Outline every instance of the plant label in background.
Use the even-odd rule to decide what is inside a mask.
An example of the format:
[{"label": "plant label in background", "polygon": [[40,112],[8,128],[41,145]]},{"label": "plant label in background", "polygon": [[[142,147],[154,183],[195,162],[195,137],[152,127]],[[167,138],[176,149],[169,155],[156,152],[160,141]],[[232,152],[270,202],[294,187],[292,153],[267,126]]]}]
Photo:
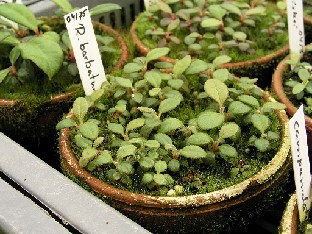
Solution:
[{"label": "plant label in background", "polygon": [[148,10],[149,7],[153,5],[157,4],[158,0],[144,0],[144,5],[146,10]]},{"label": "plant label in background", "polygon": [[303,5],[302,0],[287,0],[288,25],[289,41],[290,52],[291,58],[292,59],[299,61],[301,57],[304,52],[305,40],[304,30],[303,9]]},{"label": "plant label in background", "polygon": [[305,122],[303,108],[302,104],[293,117],[289,120],[289,126],[291,142],[291,151],[293,160],[293,164],[295,180],[297,200],[298,205],[300,222],[304,221],[307,216],[311,203],[310,194],[311,182],[310,165],[308,153],[307,138],[305,126]]},{"label": "plant label in background", "polygon": [[73,49],[76,61],[83,86],[86,95],[91,95],[94,90],[98,90],[106,79],[104,68],[102,62],[101,56],[96,39],[89,11],[87,6],[80,9],[70,13],[64,16],[65,21]]}]

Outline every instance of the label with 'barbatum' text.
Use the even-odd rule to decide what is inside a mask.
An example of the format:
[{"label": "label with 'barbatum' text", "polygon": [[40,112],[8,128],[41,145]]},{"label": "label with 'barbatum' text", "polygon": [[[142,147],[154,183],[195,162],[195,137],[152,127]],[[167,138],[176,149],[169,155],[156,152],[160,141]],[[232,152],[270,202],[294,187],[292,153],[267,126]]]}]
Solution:
[{"label": "label with 'barbatum' text", "polygon": [[287,0],[288,25],[289,41],[289,45],[290,49],[291,59],[295,59],[298,61],[300,60],[301,56],[304,52],[305,42],[304,28],[303,13],[303,7],[302,0]]},{"label": "label with 'barbatum' text", "polygon": [[291,140],[291,151],[293,160],[293,164],[295,180],[297,200],[299,212],[299,217],[301,222],[304,221],[307,216],[311,203],[310,192],[311,186],[311,182],[310,165],[308,153],[307,139],[304,115],[303,108],[302,104],[293,117],[289,120],[289,128]]},{"label": "label with 'barbatum' text", "polygon": [[149,7],[153,5],[157,4],[158,0],[144,0],[144,5],[146,10],[148,10]]},{"label": "label with 'barbatum' text", "polygon": [[76,61],[83,87],[86,95],[91,95],[94,90],[98,90],[106,79],[104,68],[102,62],[101,56],[96,39],[89,11],[87,6],[80,9],[70,13],[64,16],[64,18],[69,35],[70,40],[72,45]]}]

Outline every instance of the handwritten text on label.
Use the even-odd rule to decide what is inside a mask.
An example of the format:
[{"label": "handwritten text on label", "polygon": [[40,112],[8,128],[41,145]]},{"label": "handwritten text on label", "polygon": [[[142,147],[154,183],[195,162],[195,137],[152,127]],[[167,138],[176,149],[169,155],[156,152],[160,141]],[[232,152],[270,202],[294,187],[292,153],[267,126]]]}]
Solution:
[{"label": "handwritten text on label", "polygon": [[102,83],[106,80],[105,73],[97,43],[92,24],[89,11],[87,6],[68,14],[64,16],[67,28],[74,52],[78,68],[82,82],[84,90],[86,95],[90,95],[95,90],[99,89]]}]

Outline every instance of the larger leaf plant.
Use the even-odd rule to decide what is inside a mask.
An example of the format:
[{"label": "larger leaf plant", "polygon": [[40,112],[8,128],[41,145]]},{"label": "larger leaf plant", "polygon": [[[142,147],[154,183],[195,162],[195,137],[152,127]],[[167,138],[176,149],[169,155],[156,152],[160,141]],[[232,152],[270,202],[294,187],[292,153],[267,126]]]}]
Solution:
[{"label": "larger leaf plant", "polygon": [[[0,25],[0,46],[1,50],[0,61],[0,85],[6,87],[6,89],[22,89],[30,84],[30,88],[33,93],[46,93],[46,90],[41,86],[47,86],[52,88],[52,92],[60,92],[70,84],[75,83],[79,83],[77,65],[76,67],[75,59],[64,23],[60,20],[55,19],[50,22],[47,18],[37,19],[33,13],[25,6],[21,4],[9,3],[0,5],[0,15],[10,20],[9,21],[1,20]],[[99,34],[97,37],[101,52],[114,53],[120,54],[117,50],[117,43],[115,48],[110,46],[114,40],[112,37]],[[113,4],[103,4],[90,9],[91,15],[102,14],[109,11],[120,9],[120,6]],[[64,14],[75,10],[68,1],[53,1],[57,3]],[[115,61],[113,57],[108,54],[110,60]],[[31,83],[39,85],[32,88]]]}]

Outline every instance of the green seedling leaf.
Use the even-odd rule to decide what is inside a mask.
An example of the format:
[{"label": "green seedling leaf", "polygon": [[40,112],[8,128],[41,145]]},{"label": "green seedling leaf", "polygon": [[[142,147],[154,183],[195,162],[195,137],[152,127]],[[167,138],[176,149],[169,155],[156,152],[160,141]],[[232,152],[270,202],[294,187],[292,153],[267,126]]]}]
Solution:
[{"label": "green seedling leaf", "polygon": [[208,112],[204,112],[199,115],[197,121],[198,126],[203,130],[207,130],[219,127],[220,126],[223,124],[225,118],[223,114],[212,112],[206,111]]},{"label": "green seedling leaf", "polygon": [[[75,121],[71,119],[65,119],[61,120],[61,121],[57,123],[56,128],[58,130],[65,128],[67,128],[72,127],[77,125]],[[1,78],[0,80],[1,82]]]},{"label": "green seedling leaf", "polygon": [[268,128],[270,124],[270,120],[267,116],[260,114],[256,114],[258,113],[251,115],[251,120],[254,126],[263,134]]},{"label": "green seedling leaf", "polygon": [[235,148],[234,147],[227,144],[223,144],[221,145],[220,145],[218,149],[219,149],[219,153],[221,157],[227,161],[231,162],[232,164],[236,165],[238,161],[238,154]]},{"label": "green seedling leaf", "polygon": [[86,167],[89,162],[95,158],[98,152],[99,151],[93,148],[87,148],[83,150],[82,155],[79,160],[79,166],[82,167]]},{"label": "green seedling leaf", "polygon": [[179,79],[171,79],[173,80],[169,80],[168,83],[169,86],[176,90],[178,90],[182,87],[184,83],[183,80]]},{"label": "green seedling leaf", "polygon": [[134,173],[135,170],[134,169],[132,165],[128,162],[121,162],[117,164],[116,169],[123,174],[129,175]]},{"label": "green seedling leaf", "polygon": [[304,90],[305,89],[305,85],[302,83],[298,83],[293,87],[292,92],[294,94],[298,94]]},{"label": "green seedling leaf", "polygon": [[166,133],[170,132],[174,130],[180,129],[180,128],[184,127],[183,122],[176,118],[168,118],[166,119],[161,123],[159,131],[161,133]]},{"label": "green seedling leaf", "polygon": [[220,5],[210,5],[208,8],[208,9],[212,16],[218,19],[218,20],[222,20],[226,13],[226,10],[220,7]]},{"label": "green seedling leaf", "polygon": [[38,24],[35,16],[29,8],[22,4],[8,3],[4,4],[0,4],[0,16],[3,16],[8,19],[19,24],[32,30],[33,31],[37,32],[38,30]]},{"label": "green seedling leaf", "polygon": [[248,95],[242,95],[238,97],[238,100],[244,103],[253,107],[258,108],[260,107],[260,105],[258,101],[255,97]]},{"label": "green seedling leaf", "polygon": [[265,139],[256,139],[254,143],[255,147],[261,152],[264,152],[268,150],[269,149],[269,145],[270,145],[269,141]]},{"label": "green seedling leaf", "polygon": [[95,140],[98,136],[99,132],[99,128],[98,125],[91,122],[84,122],[79,128],[79,130],[83,137],[93,140]]},{"label": "green seedling leaf", "polygon": [[162,101],[161,102],[159,106],[158,111],[161,113],[165,113],[174,109],[180,104],[181,100],[177,98],[168,98]]},{"label": "green seedling leaf", "polygon": [[190,136],[187,140],[187,144],[192,145],[198,145],[198,146],[202,145],[206,145],[210,144],[213,140],[207,133],[199,132],[197,133],[196,133]]},{"label": "green seedling leaf", "polygon": [[145,173],[142,178],[142,183],[144,184],[148,184],[152,182],[153,180],[154,174],[150,173]]},{"label": "green seedling leaf", "polygon": [[139,162],[139,163],[142,168],[147,170],[152,168],[152,166],[153,168],[155,163],[154,160],[152,158],[148,157],[144,157],[140,159]]},{"label": "green seedling leaf", "polygon": [[146,118],[145,124],[146,126],[153,129],[154,128],[160,126],[161,122],[162,124],[161,120],[154,118],[148,118],[147,120]]},{"label": "green seedling leaf", "polygon": [[107,174],[108,178],[112,179],[110,180],[114,180],[116,181],[120,180],[121,176],[121,173],[119,172],[115,169],[111,169],[107,171]]},{"label": "green seedling leaf", "polygon": [[104,150],[101,154],[88,164],[87,168],[89,171],[93,171],[96,168],[103,165],[108,164],[113,162],[113,159],[110,152],[106,150]]},{"label": "green seedling leaf", "polygon": [[222,26],[222,21],[214,18],[210,18],[203,20],[201,23],[201,27],[206,28],[215,28],[220,26],[221,24]]},{"label": "green seedling leaf", "polygon": [[9,57],[11,64],[14,65],[16,61],[17,61],[21,54],[21,53],[18,47],[14,47],[11,51]]},{"label": "green seedling leaf", "polygon": [[88,102],[84,97],[79,97],[74,101],[73,108],[73,112],[76,117],[79,121],[81,123],[83,123],[84,118],[87,112],[89,107]]},{"label": "green seedling leaf", "polygon": [[99,144],[102,144],[105,138],[103,137],[99,137],[95,139],[93,143],[93,147],[95,148],[99,146],[101,145]]},{"label": "green seedling leaf", "polygon": [[159,9],[164,12],[167,13],[171,14],[172,12],[171,7],[166,3],[162,1],[157,1],[157,3],[156,3]]},{"label": "green seedling leaf", "polygon": [[68,31],[67,31],[63,33],[62,37],[62,41],[66,46],[68,49],[72,49],[71,40],[70,42]]},{"label": "green seedling leaf", "polygon": [[219,138],[223,139],[228,138],[230,138],[234,136],[240,131],[240,128],[236,123],[230,122],[225,124],[221,127],[219,134]]},{"label": "green seedling leaf", "polygon": [[157,161],[154,166],[156,172],[159,173],[163,172],[167,170],[167,165],[166,161],[160,161],[162,160],[158,161]]},{"label": "green seedling leaf", "polygon": [[146,141],[144,145],[147,147],[152,148],[159,148],[160,147],[160,143],[156,140],[149,140],[147,141]]},{"label": "green seedling leaf", "polygon": [[100,90],[94,90],[92,94],[90,96],[92,102],[94,102],[101,98],[104,93],[104,90],[102,89],[98,89]]},{"label": "green seedling leaf", "polygon": [[128,63],[124,66],[123,71],[126,73],[131,73],[138,72],[142,70],[144,66],[143,64],[133,63]]},{"label": "green seedling leaf", "polygon": [[163,185],[167,185],[167,181],[165,176],[162,174],[154,174],[153,177],[154,182],[158,185],[160,186]]},{"label": "green seedling leaf", "polygon": [[224,82],[229,79],[230,75],[230,71],[229,73],[228,69],[219,69],[213,72],[213,78],[216,79],[220,80],[220,81]]},{"label": "green seedling leaf", "polygon": [[238,41],[242,41],[242,42],[246,41],[247,35],[243,32],[234,32],[233,34],[233,38]]},{"label": "green seedling leaf", "polygon": [[262,108],[265,109],[269,109],[280,110],[284,110],[286,107],[286,105],[282,103],[276,102],[266,102],[264,103]]},{"label": "green seedling leaf", "polygon": [[191,57],[192,56],[188,55],[186,56],[180,60],[177,61],[173,68],[173,72],[175,77],[177,77],[182,74],[183,74],[186,69],[190,66],[191,62]]},{"label": "green seedling leaf", "polygon": [[179,171],[180,167],[180,162],[178,160],[174,159],[173,159],[169,161],[168,165],[168,169],[173,172],[175,172]]},{"label": "green seedling leaf", "polygon": [[149,83],[155,88],[160,88],[161,83],[162,79],[161,76],[161,72],[160,72],[157,70],[153,70],[146,72],[144,76],[144,77],[148,82]]},{"label": "green seedling leaf", "polygon": [[5,68],[7,69],[0,70],[0,83],[2,83],[5,78],[6,78],[10,71],[10,68]]},{"label": "green seedling leaf", "polygon": [[170,49],[166,47],[161,47],[163,48],[156,48],[151,50],[146,56],[146,63],[151,62],[149,61],[155,60],[163,56],[165,56],[169,53]]},{"label": "green seedling leaf", "polygon": [[121,134],[119,135],[124,135],[124,129],[122,125],[120,124],[113,123],[109,123],[108,125],[108,129],[114,133]]},{"label": "green seedling leaf", "polygon": [[230,62],[232,58],[226,55],[221,55],[217,57],[213,60],[213,63],[214,67],[218,67],[223,64]]},{"label": "green seedling leaf", "polygon": [[150,90],[149,89],[149,94],[151,97],[155,97],[155,96],[159,95],[160,91],[161,93],[161,88],[154,88]]},{"label": "green seedling leaf", "polygon": [[143,118],[139,118],[135,119],[129,122],[127,126],[126,127],[126,133],[128,133],[128,132],[141,127],[145,124],[145,119]]},{"label": "green seedling leaf", "polygon": [[80,134],[76,134],[78,135],[75,135],[75,144],[79,147],[83,149],[90,148],[92,145],[92,141],[84,137]]},{"label": "green seedling leaf", "polygon": [[15,46],[16,45],[20,43],[20,41],[8,31],[2,30],[0,32],[0,44],[7,44]]},{"label": "green seedling leaf", "polygon": [[180,20],[181,19],[177,18],[176,19],[171,21],[167,28],[168,33],[169,32],[175,30],[180,24]]},{"label": "green seedling leaf", "polygon": [[32,39],[26,42],[18,44],[18,47],[21,52],[21,56],[25,59],[31,60],[33,62],[46,74],[47,74],[50,79],[58,72],[62,65],[63,61],[63,52],[59,44],[53,40],[47,40],[46,37],[39,36]]},{"label": "green seedling leaf", "polygon": [[158,133],[154,136],[155,140],[157,140],[161,145],[165,146],[166,145],[172,145],[172,141],[170,137],[167,135],[162,133]]},{"label": "green seedling leaf", "polygon": [[69,1],[59,0],[50,0],[60,7],[65,14],[72,12],[74,10],[71,5]]},{"label": "green seedling leaf", "polygon": [[229,92],[227,87],[222,81],[215,79],[210,79],[206,81],[204,85],[205,92],[207,93],[209,97],[216,101],[219,105],[221,108],[224,104],[229,95]]},{"label": "green seedling leaf", "polygon": [[90,11],[90,15],[92,16],[96,16],[104,14],[110,12],[118,10],[120,10],[122,9],[120,5],[112,3],[106,3],[104,4],[100,4],[94,7],[89,10]]},{"label": "green seedling leaf", "polygon": [[121,87],[128,88],[132,88],[132,82],[128,79],[120,77],[115,77],[115,79],[119,86],[120,85]]},{"label": "green seedling leaf", "polygon": [[305,81],[309,80],[311,76],[309,71],[305,69],[301,68],[300,70],[299,68],[298,74],[299,78],[303,81]]},{"label": "green seedling leaf", "polygon": [[135,155],[135,154],[137,147],[131,144],[127,144],[129,145],[124,145],[119,148],[117,152],[117,158],[120,159],[124,158],[131,155]]},{"label": "green seedling leaf", "polygon": [[204,71],[208,69],[209,67],[208,63],[205,62],[201,60],[195,59],[195,60],[191,62],[190,66],[186,69],[185,74],[189,75],[193,74],[197,74]]},{"label": "green seedling leaf", "polygon": [[141,103],[142,102],[144,97],[143,94],[139,93],[135,93],[132,98],[132,100],[138,103]]},{"label": "green seedling leaf", "polygon": [[221,6],[229,12],[230,12],[232,13],[240,16],[241,14],[241,10],[236,6],[230,3],[226,3],[226,2],[221,5]]},{"label": "green seedling leaf", "polygon": [[236,101],[232,102],[229,106],[229,111],[235,115],[240,115],[249,113],[251,109],[252,108],[243,103],[239,101]]},{"label": "green seedling leaf", "polygon": [[180,151],[180,155],[184,156],[184,157],[192,159],[196,159],[205,158],[207,156],[207,152],[206,154],[205,150],[198,146],[194,145],[189,145],[191,146],[186,146],[182,149]]},{"label": "green seedling leaf", "polygon": [[246,16],[255,15],[260,15],[264,13],[265,13],[265,8],[261,6],[257,7],[256,7],[248,9],[245,13]]}]

